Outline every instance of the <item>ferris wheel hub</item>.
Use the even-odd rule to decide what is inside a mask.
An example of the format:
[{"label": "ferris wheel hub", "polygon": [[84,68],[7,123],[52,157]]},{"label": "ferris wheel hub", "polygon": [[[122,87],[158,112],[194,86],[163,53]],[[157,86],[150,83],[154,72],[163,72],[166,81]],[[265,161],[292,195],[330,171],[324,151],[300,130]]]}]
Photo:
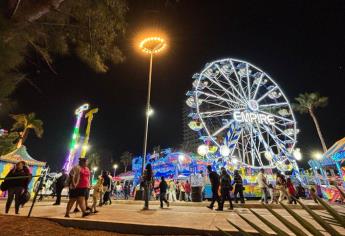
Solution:
[{"label": "ferris wheel hub", "polygon": [[255,100],[249,100],[247,105],[249,110],[254,112],[259,110],[259,105],[257,101]]}]

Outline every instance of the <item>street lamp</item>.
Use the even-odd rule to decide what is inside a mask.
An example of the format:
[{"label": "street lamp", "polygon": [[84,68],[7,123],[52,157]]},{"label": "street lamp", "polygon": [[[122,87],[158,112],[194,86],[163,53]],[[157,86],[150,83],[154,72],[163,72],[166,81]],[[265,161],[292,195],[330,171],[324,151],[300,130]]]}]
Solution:
[{"label": "street lamp", "polygon": [[116,170],[118,167],[118,165],[116,164],[113,165],[114,173],[114,178],[116,175]]},{"label": "street lamp", "polygon": [[146,121],[145,125],[144,142],[143,153],[142,172],[143,172],[145,167],[147,147],[148,128],[149,122],[149,118],[153,113],[150,103],[151,84],[152,72],[153,56],[158,53],[162,51],[166,46],[166,42],[163,37],[158,36],[154,35],[156,36],[147,37],[141,40],[139,44],[139,48],[145,53],[149,54],[150,56],[149,73],[148,90],[146,108],[145,112],[146,114]]},{"label": "street lamp", "polygon": [[314,152],[312,155],[315,159],[320,160],[321,160],[323,156],[321,152]]}]

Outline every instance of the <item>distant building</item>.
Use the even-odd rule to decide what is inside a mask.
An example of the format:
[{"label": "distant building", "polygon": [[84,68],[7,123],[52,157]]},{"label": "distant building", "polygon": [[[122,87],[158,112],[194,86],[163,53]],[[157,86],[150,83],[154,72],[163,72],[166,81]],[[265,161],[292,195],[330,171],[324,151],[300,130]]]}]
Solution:
[{"label": "distant building", "polygon": [[186,152],[193,152],[195,153],[199,145],[202,144],[202,143],[199,138],[198,132],[194,131],[189,128],[188,124],[191,120],[192,119],[188,117],[188,115],[191,111],[191,108],[188,107],[184,100],[182,109],[182,113],[183,137],[183,142],[181,146],[182,150]]}]

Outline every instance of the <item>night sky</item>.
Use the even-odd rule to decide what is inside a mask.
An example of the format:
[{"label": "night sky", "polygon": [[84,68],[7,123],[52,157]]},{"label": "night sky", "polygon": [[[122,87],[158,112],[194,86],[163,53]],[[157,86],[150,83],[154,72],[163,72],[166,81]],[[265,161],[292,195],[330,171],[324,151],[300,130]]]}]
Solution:
[{"label": "night sky", "polygon": [[[316,111],[328,147],[345,135],[345,31],[345,1],[339,1],[266,1],[202,1],[182,0],[166,5],[164,1],[133,1],[129,1],[128,30],[125,37],[120,43],[126,58],[124,63],[112,66],[107,74],[97,74],[73,56],[57,58],[54,65],[58,75],[52,74],[43,64],[33,73],[28,74],[43,93],[41,93],[24,82],[13,96],[19,103],[14,113],[36,112],[38,117],[44,121],[45,132],[42,139],[37,139],[32,132],[27,142],[28,150],[35,159],[47,161],[54,168],[60,168],[66,156],[74,122],[74,111],[80,104],[87,102],[101,110],[95,116],[90,139],[91,148],[106,150],[117,160],[121,153],[127,150],[137,154],[142,152],[144,128],[144,109],[146,100],[148,68],[149,58],[138,52],[133,40],[138,33],[148,27],[160,28],[169,36],[169,49],[155,58],[153,76],[152,103],[155,113],[150,122],[149,143],[148,151],[157,144],[163,147],[177,147],[182,141],[182,107],[186,98],[185,94],[192,86],[191,76],[202,69],[206,63],[216,59],[231,57],[245,60],[259,67],[273,78],[280,86],[291,102],[299,93],[317,91],[329,98],[329,105]],[[306,158],[312,150],[322,150],[315,128],[309,115],[296,115],[300,132],[298,145]]]}]

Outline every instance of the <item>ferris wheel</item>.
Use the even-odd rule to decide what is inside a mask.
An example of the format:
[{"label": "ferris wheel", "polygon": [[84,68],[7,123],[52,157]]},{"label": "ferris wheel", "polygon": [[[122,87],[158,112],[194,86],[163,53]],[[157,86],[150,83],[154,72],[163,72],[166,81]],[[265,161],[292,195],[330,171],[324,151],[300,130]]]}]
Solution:
[{"label": "ferris wheel", "polygon": [[201,72],[193,75],[193,89],[187,92],[187,104],[191,109],[189,127],[199,133],[200,137],[205,144],[199,147],[207,158],[222,159],[240,164],[245,167],[258,168],[272,168],[277,167],[281,170],[287,170],[287,164],[297,165],[292,154],[296,143],[296,137],[298,132],[294,115],[288,100],[276,82],[262,70],[248,62],[236,59],[228,58],[208,63]]}]

